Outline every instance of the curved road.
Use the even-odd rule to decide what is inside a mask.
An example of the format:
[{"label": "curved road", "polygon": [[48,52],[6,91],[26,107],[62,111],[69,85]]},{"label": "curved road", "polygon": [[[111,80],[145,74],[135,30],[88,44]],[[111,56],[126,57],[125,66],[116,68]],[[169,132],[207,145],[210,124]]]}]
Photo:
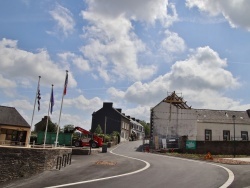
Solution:
[{"label": "curved road", "polygon": [[89,187],[94,187],[111,188],[115,187],[124,188],[143,187],[148,188],[163,187],[180,188],[178,187],[207,188],[227,187],[232,183],[234,176],[232,172],[226,168],[212,163],[208,163],[201,161],[197,161],[177,158],[136,151],[142,142],[140,141],[122,143],[110,152],[106,153],[99,153],[86,156],[72,156],[72,164],[65,167],[60,170],[55,170],[48,171],[30,178],[14,181],[5,185],[4,188],[20,187],[25,188],[34,187],[38,188],[43,187],[72,187],[76,188]]}]

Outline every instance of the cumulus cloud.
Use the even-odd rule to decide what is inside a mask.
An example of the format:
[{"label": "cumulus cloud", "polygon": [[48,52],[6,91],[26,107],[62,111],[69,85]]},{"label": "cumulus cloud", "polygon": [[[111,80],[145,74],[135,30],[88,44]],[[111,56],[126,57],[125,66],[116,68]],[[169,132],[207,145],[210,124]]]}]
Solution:
[{"label": "cumulus cloud", "polygon": [[136,108],[132,108],[126,109],[124,111],[126,116],[127,115],[132,117],[136,117],[134,118],[141,120],[149,121],[150,113],[150,107],[148,106],[139,106],[141,105],[137,106]]},{"label": "cumulus cloud", "polygon": [[240,85],[230,72],[224,69],[227,66],[226,59],[221,59],[217,52],[213,51],[210,47],[206,46],[207,47],[201,47],[195,50],[189,57],[189,58],[183,61],[179,61],[174,64],[171,69],[172,69],[169,75],[171,80],[171,84],[170,87],[174,89],[183,88],[189,88],[197,90],[202,89],[210,89],[220,91],[218,90],[232,89]]},{"label": "cumulus cloud", "polygon": [[[1,78],[5,83],[9,84],[14,87],[17,83],[22,87],[27,87],[28,83],[32,84],[32,80],[33,82],[37,82],[38,76],[41,76],[41,84],[47,85],[54,84],[57,88],[57,86],[62,87],[65,79],[65,72],[62,67],[61,67],[52,61],[47,51],[43,49],[36,53],[29,52],[18,48],[17,41],[3,38],[0,42],[0,69],[2,73]],[[76,87],[77,84],[71,73],[69,73],[69,87]],[[23,83],[25,85],[20,85]]]},{"label": "cumulus cloud", "polygon": [[172,53],[180,53],[184,51],[185,51],[186,47],[185,42],[181,37],[179,37],[177,33],[171,32],[167,30],[166,32],[165,30],[165,35],[167,36],[163,39],[161,43],[162,49],[169,53],[169,52]]},{"label": "cumulus cloud", "polygon": [[75,22],[73,18],[73,14],[68,9],[64,7],[59,4],[56,4],[55,8],[51,11],[49,12],[54,20],[56,21],[57,25],[57,30],[62,31],[64,35],[65,36],[67,37],[68,35],[73,33],[75,25]]},{"label": "cumulus cloud", "polygon": [[226,69],[227,64],[226,59],[221,59],[217,52],[206,46],[207,47],[201,47],[193,50],[186,60],[176,62],[171,68],[170,72],[158,77],[149,83],[136,82],[124,91],[118,90],[114,88],[110,88],[108,91],[112,98],[121,99],[140,105],[154,106],[171,93],[168,92],[176,91],[184,95],[185,100],[187,100],[189,105],[193,105],[197,108],[223,108],[227,109],[231,108],[239,102],[223,96],[223,93],[230,89],[234,89],[240,86],[238,80],[228,71]]},{"label": "cumulus cloud", "polygon": [[[141,0],[133,1],[135,0],[120,1],[108,0],[104,2],[105,1],[90,0],[89,2],[88,0],[89,8],[89,12],[94,12],[106,17],[110,17],[113,18],[118,17],[123,14],[126,18],[138,21],[153,23],[158,20],[164,22],[168,25],[172,24],[173,22],[177,20],[177,13],[176,13],[174,5],[168,3],[168,0],[157,0],[153,1],[149,0]],[[168,14],[168,13],[169,8],[172,12],[172,15]]]},{"label": "cumulus cloud", "polygon": [[13,81],[9,79],[4,78],[0,73],[0,88],[4,89],[5,88],[15,88],[16,87],[16,83]]},{"label": "cumulus cloud", "polygon": [[[84,95],[79,95],[78,97],[69,99],[65,99],[64,101],[64,105],[69,107],[75,107],[79,109],[92,112],[96,110],[97,109],[101,108],[102,106],[102,102],[100,98],[96,97],[92,98],[93,99],[88,99],[83,96]],[[96,105],[93,105],[94,104]]]},{"label": "cumulus cloud", "polygon": [[72,64],[76,66],[79,69],[83,71],[89,71],[90,69],[90,67],[88,61],[86,60],[81,56],[75,54],[71,52],[64,52],[66,53],[61,53],[57,55],[61,58],[62,61],[67,62],[72,62]]},{"label": "cumulus cloud", "polygon": [[15,100],[7,103],[3,103],[3,105],[8,106],[14,107],[17,108],[24,110],[31,110],[33,109],[33,105],[32,105],[26,100]]},{"label": "cumulus cloud", "polygon": [[[165,27],[170,26],[175,20],[176,22],[178,16],[175,10],[175,6],[168,3],[168,0],[158,0],[153,2],[149,0],[130,1],[117,1],[109,0],[104,2],[102,1],[91,0],[87,2],[88,6],[87,10],[81,12],[82,17],[89,22],[89,25],[83,28],[84,32],[83,36],[85,40],[89,40],[87,44],[81,48],[83,55],[98,67],[96,75],[108,82],[113,81],[118,79],[122,80],[126,79],[131,81],[144,80],[151,78],[157,71],[157,67],[152,64],[145,65],[145,63],[138,60],[138,55],[147,50],[146,46],[134,31],[133,22],[151,24],[153,24],[158,21]],[[167,13],[171,11],[171,15]]]},{"label": "cumulus cloud", "polygon": [[247,0],[233,0],[227,1],[229,0],[219,0],[221,1],[215,0],[202,0],[204,1],[196,0],[186,0],[186,5],[190,8],[196,7],[201,11],[206,12],[213,16],[216,16],[222,14],[232,27],[241,27],[246,29],[250,32],[250,19],[249,21],[250,14],[249,10],[250,6],[250,2]]}]

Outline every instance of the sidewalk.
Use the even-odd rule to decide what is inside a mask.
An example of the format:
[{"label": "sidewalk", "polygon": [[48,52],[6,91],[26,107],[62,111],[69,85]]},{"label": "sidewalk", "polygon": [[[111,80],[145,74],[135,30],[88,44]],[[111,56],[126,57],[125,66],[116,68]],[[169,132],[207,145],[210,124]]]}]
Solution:
[{"label": "sidewalk", "polygon": [[223,158],[226,159],[231,160],[240,161],[249,162],[250,164],[250,157],[246,157],[248,158]]}]

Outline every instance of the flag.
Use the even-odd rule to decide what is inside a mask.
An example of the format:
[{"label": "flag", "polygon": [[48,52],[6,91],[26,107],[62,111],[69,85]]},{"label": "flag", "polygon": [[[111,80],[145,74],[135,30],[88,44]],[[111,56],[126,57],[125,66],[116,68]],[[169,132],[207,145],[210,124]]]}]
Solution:
[{"label": "flag", "polygon": [[51,91],[50,103],[51,107],[50,110],[51,114],[52,114],[54,103],[53,89],[53,87]]},{"label": "flag", "polygon": [[66,75],[64,87],[64,91],[63,93],[65,96],[67,91],[68,77],[68,73],[67,71]]},{"label": "flag", "polygon": [[38,112],[40,109],[40,101],[41,97],[40,92],[40,86],[38,85],[37,99],[38,105]]}]

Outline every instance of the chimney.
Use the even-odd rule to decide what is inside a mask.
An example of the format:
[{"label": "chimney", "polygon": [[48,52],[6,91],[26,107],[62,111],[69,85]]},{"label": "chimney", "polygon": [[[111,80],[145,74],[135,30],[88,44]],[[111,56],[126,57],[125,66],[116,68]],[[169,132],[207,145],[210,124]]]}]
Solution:
[{"label": "chimney", "polygon": [[250,109],[246,110],[247,113],[249,118],[250,118]]},{"label": "chimney", "polygon": [[115,109],[121,113],[122,111],[122,109],[118,108]]},{"label": "chimney", "polygon": [[103,108],[112,108],[113,104],[112,102],[104,102],[103,104]]}]

